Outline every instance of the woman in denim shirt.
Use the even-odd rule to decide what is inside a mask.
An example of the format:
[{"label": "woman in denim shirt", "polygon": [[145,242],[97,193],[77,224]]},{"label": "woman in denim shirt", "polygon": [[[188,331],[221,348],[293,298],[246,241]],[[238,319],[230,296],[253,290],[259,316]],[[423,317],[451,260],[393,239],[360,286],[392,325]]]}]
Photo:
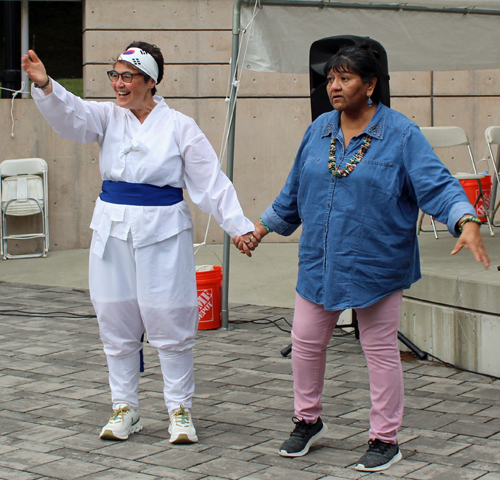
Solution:
[{"label": "woman in denim shirt", "polygon": [[416,229],[419,208],[447,225],[450,233],[459,239],[452,253],[456,253],[463,247],[469,248],[476,259],[488,269],[489,261],[479,230],[479,220],[462,187],[436,156],[417,125],[401,114],[380,103],[378,62],[368,46],[343,47],[325,66],[328,82],[327,91],[334,110],[319,117],[308,128],[284,188],[256,225],[253,243],[242,237],[234,243],[249,256],[259,240],[272,230],[286,237],[302,226],[299,248],[299,272],[292,334],[295,414],[295,428],[290,437],[280,448],[280,455],[292,457],[305,455],[312,444],[326,433],[327,428],[320,418],[326,359],[326,349],[340,314],[345,309],[355,308],[357,314],[361,342],[368,364],[372,407],[370,413],[369,449],[355,467],[362,471],[383,471],[401,459],[396,435],[403,416],[403,380],[397,337],[403,291],[421,277]]}]

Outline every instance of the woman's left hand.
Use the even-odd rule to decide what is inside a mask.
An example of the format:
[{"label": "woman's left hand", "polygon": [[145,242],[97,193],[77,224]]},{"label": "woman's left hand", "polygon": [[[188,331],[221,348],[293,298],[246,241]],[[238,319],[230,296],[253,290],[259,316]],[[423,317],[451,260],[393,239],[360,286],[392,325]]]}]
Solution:
[{"label": "woman's left hand", "polygon": [[489,269],[490,264],[490,260],[486,251],[480,231],[479,225],[474,222],[468,222],[463,226],[463,230],[451,254],[454,255],[460,251],[464,247],[470,250],[477,262],[483,262],[485,269]]}]

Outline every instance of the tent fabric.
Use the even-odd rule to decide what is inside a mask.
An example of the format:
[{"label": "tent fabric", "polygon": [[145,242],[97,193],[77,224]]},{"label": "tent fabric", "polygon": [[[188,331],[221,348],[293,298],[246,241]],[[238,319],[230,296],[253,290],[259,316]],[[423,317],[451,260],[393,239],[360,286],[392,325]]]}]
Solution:
[{"label": "tent fabric", "polygon": [[[487,69],[500,68],[500,0],[483,0],[478,2],[450,0],[422,0],[412,1],[411,6],[424,7],[423,11],[385,9],[390,5],[382,0],[356,0],[357,6],[366,4],[368,8],[349,8],[347,3],[333,2],[336,8],[311,6],[303,7],[286,5],[267,5],[262,1],[253,22],[245,58],[240,60],[240,68],[256,71],[271,72],[308,73],[310,44],[319,39],[336,35],[354,35],[371,37],[381,43],[387,51],[390,71],[427,71]],[[241,7],[241,26],[245,28],[253,17],[254,4]],[[488,10],[490,14],[462,13],[451,13],[447,11],[425,11],[425,7],[439,10],[451,8],[469,9],[473,12],[479,9]],[[382,5],[384,9],[373,9],[368,5]]]}]

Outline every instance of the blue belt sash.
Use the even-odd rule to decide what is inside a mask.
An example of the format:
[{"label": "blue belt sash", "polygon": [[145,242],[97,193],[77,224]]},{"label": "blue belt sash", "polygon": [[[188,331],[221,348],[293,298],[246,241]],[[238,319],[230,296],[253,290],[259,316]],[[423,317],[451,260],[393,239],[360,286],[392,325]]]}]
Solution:
[{"label": "blue belt sash", "polygon": [[102,192],[100,195],[101,200],[110,203],[125,205],[144,206],[170,206],[178,203],[183,200],[183,193],[182,188],[174,187],[168,185],[161,187],[148,184],[131,183],[125,182],[104,180],[102,186]]}]

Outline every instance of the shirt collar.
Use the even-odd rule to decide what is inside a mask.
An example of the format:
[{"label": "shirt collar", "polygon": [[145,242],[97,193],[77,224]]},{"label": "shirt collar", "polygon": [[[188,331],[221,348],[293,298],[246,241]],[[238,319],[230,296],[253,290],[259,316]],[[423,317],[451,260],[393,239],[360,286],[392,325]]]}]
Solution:
[{"label": "shirt collar", "polygon": [[154,95],[153,98],[153,99],[157,105],[158,106],[165,104],[166,106],[166,103],[164,97],[158,95]]},{"label": "shirt collar", "polygon": [[[375,113],[367,127],[365,129],[361,134],[366,134],[373,138],[382,140],[384,134],[386,119],[387,107],[381,103],[379,103]],[[326,120],[328,123],[325,125],[321,134],[322,137],[331,136],[337,137],[340,129],[339,121],[340,119],[340,113],[334,110]]]}]

